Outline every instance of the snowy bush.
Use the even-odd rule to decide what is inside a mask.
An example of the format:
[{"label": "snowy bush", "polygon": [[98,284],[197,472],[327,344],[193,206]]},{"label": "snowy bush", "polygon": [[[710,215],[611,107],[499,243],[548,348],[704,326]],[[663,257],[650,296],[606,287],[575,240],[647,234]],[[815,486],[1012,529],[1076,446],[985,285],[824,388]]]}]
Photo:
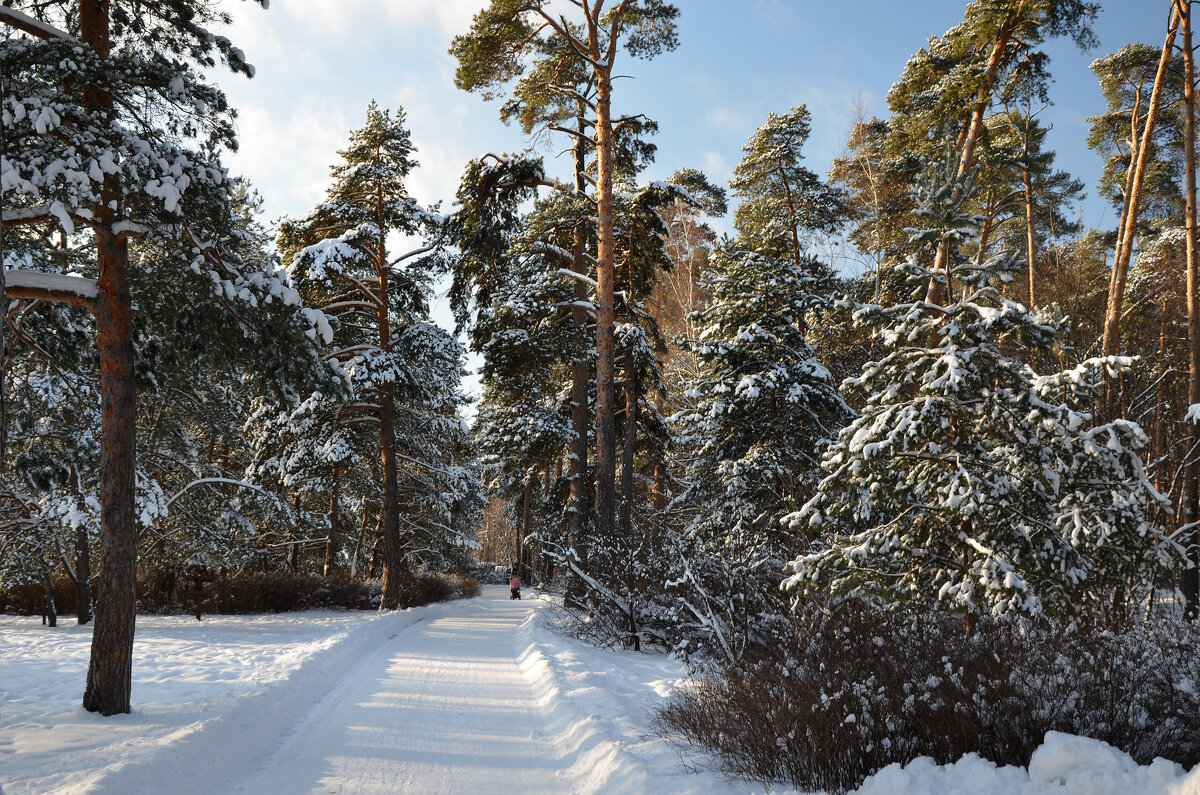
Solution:
[{"label": "snowy bush", "polygon": [[1193,652],[1200,640],[1198,628],[1169,620],[1145,623],[1120,634],[1022,622],[981,621],[974,636],[965,635],[959,622],[943,614],[908,617],[845,601],[829,610],[809,610],[798,617],[794,642],[698,677],[691,688],[673,696],[658,717],[660,731],[713,750],[728,773],[760,781],[787,781],[806,789],[842,791],[856,787],[865,777],[893,763],[904,764],[925,755],[944,765],[972,752],[998,764],[1026,765],[1049,730],[1101,739],[1145,765],[1160,756],[1190,767],[1200,762],[1200,728],[1193,719],[1200,707],[1200,661]]}]

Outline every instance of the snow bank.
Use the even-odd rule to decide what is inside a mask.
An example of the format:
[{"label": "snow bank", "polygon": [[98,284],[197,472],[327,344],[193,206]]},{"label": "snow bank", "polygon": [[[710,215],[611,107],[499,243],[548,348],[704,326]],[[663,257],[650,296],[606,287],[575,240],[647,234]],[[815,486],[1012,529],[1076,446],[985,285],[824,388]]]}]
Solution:
[{"label": "snow bank", "polygon": [[[138,793],[236,792],[300,728],[324,725],[329,700],[345,700],[344,686],[380,667],[381,655],[404,654],[406,627],[447,616],[487,614],[471,602],[453,602],[390,614],[315,612],[268,616],[213,616],[200,623],[188,617],[139,617],[135,652],[132,715],[104,719],[79,709],[92,629],[70,625],[48,630],[35,619],[0,616],[0,795],[58,792]],[[619,792],[677,795],[763,792],[761,785],[729,781],[704,767],[700,756],[682,763],[674,746],[648,732],[655,707],[685,680],[680,663],[660,655],[599,650],[556,632],[551,599],[543,597],[530,603],[530,613],[511,636],[512,656],[533,692],[533,709],[542,719],[528,740],[553,746],[563,767],[555,781],[578,793]],[[972,755],[942,767],[925,758],[881,770],[857,791],[862,795],[1200,795],[1200,769],[1189,774],[1165,759],[1140,768],[1128,756],[1100,742],[1051,732],[1026,768],[1000,767]],[[507,599],[504,586],[486,587],[484,599]],[[463,704],[446,705],[448,721]],[[496,768],[495,781],[504,781],[504,769]]]},{"label": "snow bank", "polygon": [[1043,744],[1032,756],[1028,770],[1011,766],[999,767],[972,754],[950,765],[938,766],[929,757],[922,757],[903,767],[894,763],[868,779],[856,792],[860,795],[937,795],[943,793],[967,793],[981,795],[1200,795],[1200,768],[1186,775],[1181,766],[1160,758],[1146,766],[1139,766],[1126,754],[1100,741],[1049,731]]},{"label": "snow bank", "polygon": [[597,649],[555,632],[550,597],[541,596],[542,603],[523,624],[514,641],[520,667],[533,686],[540,708],[546,711],[550,728],[572,762],[569,775],[573,781],[587,783],[582,792],[676,793],[680,795],[754,791],[713,774],[685,770],[675,749],[660,738],[647,736],[654,709],[685,677],[681,663],[661,655],[616,652]]}]

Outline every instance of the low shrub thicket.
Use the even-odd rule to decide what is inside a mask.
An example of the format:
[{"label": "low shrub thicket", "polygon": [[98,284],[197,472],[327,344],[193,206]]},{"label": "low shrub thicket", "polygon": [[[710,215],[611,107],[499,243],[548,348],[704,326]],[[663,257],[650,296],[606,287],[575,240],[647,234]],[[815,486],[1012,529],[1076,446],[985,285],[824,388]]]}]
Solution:
[{"label": "low shrub thicket", "polygon": [[480,589],[478,581],[465,575],[453,574],[412,573],[401,576],[402,588],[400,607],[411,607],[463,598],[470,598],[479,595]]},{"label": "low shrub thicket", "polygon": [[[215,577],[202,585],[201,608],[203,614],[231,614],[276,613],[318,609],[372,610],[379,605],[380,580],[360,581],[339,574],[331,577],[285,571],[232,573]],[[403,591],[401,607],[411,607],[479,595],[479,583],[473,579],[459,574],[412,573],[402,575]],[[137,610],[142,613],[191,612],[193,603],[190,586],[183,577],[168,578],[160,573],[148,573],[138,578]],[[43,589],[39,584],[0,589],[0,614],[37,615],[42,611]],[[58,615],[75,615],[75,588],[64,575],[52,579]]]},{"label": "low shrub thicket", "polygon": [[[201,606],[202,613],[229,614],[277,613],[319,609],[337,609],[360,610],[371,609],[378,605],[379,582],[355,580],[344,576],[325,577],[315,574],[303,574],[284,571],[269,572],[241,572],[217,578],[205,584],[202,591]],[[168,605],[152,602],[143,597],[139,602],[139,609],[149,612],[170,609]],[[192,602],[190,594],[185,597],[184,609],[190,609]]]},{"label": "low shrub thicket", "polygon": [[1025,765],[1050,729],[1091,737],[1125,751],[1143,765],[1160,755],[1189,767],[1200,762],[1200,677],[1200,630],[1169,618],[1143,624],[1123,633],[981,621],[975,635],[965,636],[961,617],[939,615],[914,618],[847,605],[828,612],[813,610],[798,618],[795,643],[698,676],[690,688],[672,697],[656,719],[659,731],[712,750],[728,773],[758,781],[786,781],[806,789],[844,791],[858,786],[866,777],[889,764],[927,755],[943,765],[972,751],[998,764]]},{"label": "low shrub thicket", "polygon": [[[44,589],[41,584],[32,583],[20,585],[14,585],[7,588],[0,588],[0,614],[17,615],[41,615],[43,609]],[[56,575],[51,578],[52,591],[57,614],[74,616],[76,608],[76,595],[74,585],[66,575]]]}]

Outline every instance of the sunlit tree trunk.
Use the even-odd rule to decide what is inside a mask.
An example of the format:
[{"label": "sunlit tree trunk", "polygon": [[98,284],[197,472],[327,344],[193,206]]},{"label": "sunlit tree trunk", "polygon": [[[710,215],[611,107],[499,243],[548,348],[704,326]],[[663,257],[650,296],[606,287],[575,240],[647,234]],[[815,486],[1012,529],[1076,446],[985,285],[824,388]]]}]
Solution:
[{"label": "sunlit tree trunk", "polygon": [[[1188,405],[1200,404],[1200,286],[1197,282],[1197,208],[1195,118],[1196,111],[1194,58],[1190,20],[1191,4],[1185,0],[1175,0],[1176,18],[1181,21],[1183,43],[1185,116],[1184,121],[1184,144],[1186,187],[1186,279],[1188,322]],[[1190,449],[1184,477],[1185,507],[1183,514],[1190,527],[1182,540],[1188,551],[1188,560],[1194,565],[1182,573],[1180,586],[1183,593],[1186,620],[1195,621],[1200,610],[1200,576],[1196,567],[1200,562],[1197,547],[1200,533],[1194,523],[1200,518],[1200,465],[1197,448],[1200,443],[1200,423],[1189,423]]]},{"label": "sunlit tree trunk", "polygon": [[[95,616],[92,645],[83,703],[85,709],[105,715],[129,713],[135,616],[136,550],[135,497],[136,440],[136,385],[134,368],[133,313],[128,274],[129,262],[126,238],[114,232],[114,223],[122,205],[122,190],[118,175],[107,175],[101,191],[101,201],[92,208],[98,268],[98,293],[95,308],[100,364],[102,435],[99,488],[101,509],[99,563],[94,606]],[[103,59],[110,57],[109,0],[92,0],[78,4],[81,41]],[[111,118],[115,104],[111,94],[93,85],[84,91],[85,108],[94,119]]]},{"label": "sunlit tree trunk", "polygon": [[1102,352],[1106,355],[1116,355],[1119,350],[1120,325],[1129,264],[1140,211],[1141,192],[1144,182],[1147,162],[1161,102],[1161,96],[1166,81],[1175,38],[1179,28],[1179,14],[1177,8],[1172,17],[1148,106],[1146,120],[1143,126],[1137,154],[1133,177],[1129,187],[1127,208],[1118,237],[1118,249],[1115,255],[1112,276],[1112,281],[1102,340]]},{"label": "sunlit tree trunk", "polygon": [[597,163],[597,214],[598,220],[596,314],[596,441],[597,447],[596,500],[596,534],[598,543],[606,549],[611,546],[614,535],[615,507],[615,482],[614,365],[614,237],[613,192],[614,147],[611,107],[612,77],[611,71],[618,37],[611,35],[607,54],[601,52],[598,31],[594,25],[590,32],[590,47],[594,62],[606,65],[597,69],[597,117],[595,139]]}]

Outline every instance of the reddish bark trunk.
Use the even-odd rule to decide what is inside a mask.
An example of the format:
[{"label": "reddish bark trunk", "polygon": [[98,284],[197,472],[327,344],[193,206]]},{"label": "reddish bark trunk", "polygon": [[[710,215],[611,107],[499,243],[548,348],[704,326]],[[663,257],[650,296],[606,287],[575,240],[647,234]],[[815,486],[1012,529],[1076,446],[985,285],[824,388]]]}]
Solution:
[{"label": "reddish bark trunk", "polygon": [[[569,546],[580,559],[579,564],[586,566],[587,542],[583,533],[589,508],[587,467],[589,454],[588,434],[589,422],[589,379],[587,362],[581,358],[572,363],[571,412],[572,437],[569,475],[570,479]],[[585,120],[581,116],[577,123],[578,136],[574,145],[575,189],[578,195],[583,196],[587,190],[586,169],[586,143],[582,138],[586,130]],[[581,222],[575,226],[573,242],[573,266],[576,273],[587,274],[586,247],[586,230]],[[586,284],[576,278],[574,288],[577,303],[572,312],[572,320],[584,333],[589,323],[588,311],[580,304],[589,300]],[[568,597],[578,597],[579,585],[572,579]]]},{"label": "reddish bark trunk", "polygon": [[[129,713],[135,616],[136,547],[135,501],[136,431],[136,385],[134,369],[133,314],[128,274],[128,249],[124,237],[113,234],[113,224],[122,204],[122,189],[117,175],[108,175],[103,186],[100,203],[93,207],[98,269],[98,295],[95,306],[101,380],[100,543],[93,638],[83,701],[84,709],[106,715]],[[81,40],[103,60],[109,57],[109,0],[79,3]],[[83,102],[92,118],[102,119],[112,116],[113,97],[94,87],[86,89]]]},{"label": "reddish bark trunk", "polygon": [[[598,174],[597,195],[598,221],[596,325],[597,362],[596,367],[596,433],[597,453],[596,496],[596,539],[606,550],[611,544],[614,536],[615,510],[615,479],[616,447],[614,416],[614,265],[613,170],[614,150],[611,110],[611,58],[608,69],[598,70],[596,145]],[[599,47],[593,47],[595,54],[600,57]]]},{"label": "reddish bark trunk", "polygon": [[1179,13],[1177,8],[1172,15],[1170,27],[1165,41],[1138,148],[1136,166],[1128,198],[1128,210],[1123,222],[1123,229],[1118,238],[1118,249],[1115,256],[1109,303],[1102,340],[1102,351],[1104,355],[1115,355],[1119,352],[1120,330],[1128,269],[1140,210],[1141,190],[1143,186],[1150,145],[1152,141],[1175,38],[1179,27]]},{"label": "reddish bark trunk", "polygon": [[619,529],[623,541],[627,544],[632,537],[632,517],[634,493],[634,467],[637,435],[638,415],[637,375],[631,357],[627,357],[625,392],[625,415],[624,442],[622,456],[621,489],[621,507]]},{"label": "reddish bark trunk", "polygon": [[[1195,91],[1195,70],[1190,11],[1191,3],[1175,0],[1176,14],[1181,23],[1183,36],[1184,66],[1185,127],[1184,144],[1186,184],[1186,278],[1188,321],[1188,402],[1192,405],[1200,403],[1200,285],[1197,272],[1197,205],[1195,119],[1196,108]],[[1182,572],[1180,584],[1184,599],[1185,619],[1195,622],[1200,612],[1200,572],[1196,567],[1200,562],[1200,552],[1197,548],[1200,537],[1197,527],[1193,524],[1182,540],[1188,551],[1188,559],[1194,565]],[[1185,470],[1185,516],[1188,523],[1194,523],[1200,518],[1200,462],[1196,457],[1196,445],[1200,444],[1200,424],[1192,423],[1189,428],[1192,445],[1191,458]]]},{"label": "reddish bark trunk", "polygon": [[[395,388],[392,382],[383,385],[380,406],[380,439],[382,474],[383,567],[380,610],[396,609],[400,606],[401,588],[401,573],[403,569],[403,552],[399,528],[398,477],[395,453]],[[391,351],[390,322],[388,313],[390,291],[385,241],[381,233],[377,246],[378,309],[377,314],[380,348],[385,351]],[[382,186],[376,188],[376,205],[377,225],[380,230],[387,229],[384,222]]]},{"label": "reddish bark trunk", "polygon": [[[985,70],[984,81],[979,93],[969,126],[962,144],[957,176],[958,182],[953,191],[955,198],[961,197],[961,181],[973,166],[979,137],[984,127],[984,118],[1006,49],[1025,9],[1026,4],[1022,3],[1016,11],[1008,15],[1001,24]],[[937,305],[949,300],[950,292],[949,276],[950,266],[949,242],[944,241],[938,246],[934,267],[934,273],[945,272],[947,281],[945,285],[932,281],[927,292],[927,300]]]}]

